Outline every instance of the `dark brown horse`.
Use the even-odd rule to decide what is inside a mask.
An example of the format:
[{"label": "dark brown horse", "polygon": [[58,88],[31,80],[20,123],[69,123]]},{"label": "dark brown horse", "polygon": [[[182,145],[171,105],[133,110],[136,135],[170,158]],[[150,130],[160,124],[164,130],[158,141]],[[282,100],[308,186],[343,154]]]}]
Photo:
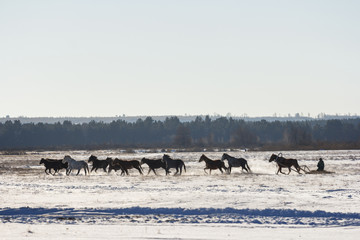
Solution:
[{"label": "dark brown horse", "polygon": [[169,155],[165,154],[164,153],[162,160],[166,165],[166,174],[167,176],[170,172],[169,170],[170,168],[174,168],[176,169],[176,173],[175,171],[174,175],[178,174],[178,173],[180,169],[180,176],[182,173],[182,168],[184,168],[185,173],[186,171],[186,167],[183,160],[179,159],[172,159]]},{"label": "dark brown horse", "polygon": [[153,171],[156,176],[157,174],[156,172],[155,169],[162,168],[166,170],[166,166],[165,162],[162,161],[162,159],[157,159],[151,160],[153,159],[148,159],[144,157],[143,159],[142,157],[141,164],[145,164],[144,163],[148,165],[149,167],[148,175],[152,169],[152,171]]},{"label": "dark brown horse", "polygon": [[228,166],[229,166],[227,170],[230,175],[232,167],[242,167],[242,170],[246,170],[247,172],[251,172],[251,170],[248,164],[246,159],[242,158],[236,158],[229,155],[225,153],[222,156],[221,161],[227,160],[228,162]]},{"label": "dark brown horse", "polygon": [[289,175],[291,171],[291,167],[294,166],[297,172],[297,173],[301,174],[300,171],[301,170],[305,171],[299,166],[297,159],[287,159],[283,157],[282,156],[281,152],[279,155],[273,154],[271,156],[269,160],[269,162],[275,161],[276,162],[278,166],[278,170],[276,174],[280,173],[284,174],[286,174],[281,171],[282,168],[288,168],[289,172],[288,173]]},{"label": "dark brown horse", "polygon": [[109,163],[107,160],[99,160],[96,156],[92,155],[89,158],[88,163],[92,162],[92,166],[91,173],[94,169],[95,171],[95,172],[100,168],[102,168],[106,173],[106,168],[108,167]]},{"label": "dark brown horse", "polygon": [[211,170],[218,169],[223,173],[222,168],[226,171],[228,169],[225,166],[224,162],[220,160],[213,160],[207,157],[206,157],[203,153],[199,160],[199,162],[205,161],[206,165],[205,169],[204,167],[204,171],[207,175],[206,169],[210,169],[210,173],[211,175]]},{"label": "dark brown horse", "polygon": [[109,166],[108,170],[109,174],[113,168],[115,171],[119,170],[123,171],[121,173],[121,175],[124,175],[124,172],[126,175],[130,175],[129,174],[128,170],[134,168],[138,170],[141,175],[143,174],[143,170],[141,166],[139,161],[135,160],[127,161],[118,159],[118,158],[113,159],[108,157],[106,160],[107,162],[108,160]]},{"label": "dark brown horse", "polygon": [[[51,159],[45,158],[47,159],[42,158],[39,164],[44,164],[45,168],[45,173],[47,174],[51,173],[49,174],[55,175],[59,170],[64,168],[65,170],[68,166],[68,164],[66,163],[62,163],[62,160],[55,159]],[[54,169],[55,172],[53,173],[52,174],[51,169]]]}]

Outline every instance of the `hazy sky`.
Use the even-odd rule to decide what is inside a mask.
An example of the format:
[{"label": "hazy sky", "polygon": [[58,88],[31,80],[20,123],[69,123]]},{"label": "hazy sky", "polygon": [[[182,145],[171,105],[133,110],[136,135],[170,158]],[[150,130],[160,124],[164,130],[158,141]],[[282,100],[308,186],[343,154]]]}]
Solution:
[{"label": "hazy sky", "polygon": [[135,115],[191,115],[208,114],[261,116],[277,114],[301,114],[314,116],[322,112],[330,114],[360,114],[360,1],[337,0],[281,1],[260,0],[242,1],[212,0],[114,1],[106,0],[32,1],[0,0],[0,116],[96,116]]}]

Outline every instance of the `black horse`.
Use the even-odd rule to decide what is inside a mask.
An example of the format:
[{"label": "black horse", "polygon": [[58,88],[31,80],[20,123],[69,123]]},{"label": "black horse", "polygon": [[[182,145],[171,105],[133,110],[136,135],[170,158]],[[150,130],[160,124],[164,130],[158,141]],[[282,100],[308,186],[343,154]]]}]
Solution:
[{"label": "black horse", "polygon": [[166,165],[166,175],[170,173],[169,169],[171,168],[175,168],[176,170],[175,174],[174,175],[178,174],[178,173],[180,169],[180,176],[182,173],[182,167],[186,173],[186,168],[184,163],[183,160],[179,159],[172,159],[169,155],[165,154],[164,153],[162,160]]},{"label": "black horse", "polygon": [[[51,173],[49,174],[55,175],[59,170],[63,169],[67,169],[68,165],[67,163],[63,163],[62,160],[43,158],[42,157],[39,164],[44,164],[45,168],[45,173],[47,174]],[[55,172],[53,173],[52,174],[51,169],[54,169]]]},{"label": "black horse", "polygon": [[206,169],[210,169],[210,173],[211,175],[211,170],[218,169],[223,173],[222,167],[226,172],[227,168],[225,166],[224,162],[220,160],[213,160],[207,157],[206,157],[203,153],[199,160],[199,162],[205,161],[206,165],[205,169],[204,167],[204,171],[207,175]]},{"label": "black horse", "polygon": [[242,158],[236,158],[229,155],[225,153],[222,156],[221,160],[224,161],[224,160],[228,160],[228,166],[229,164],[228,171],[229,175],[231,172],[232,167],[242,167],[242,170],[246,170],[246,172],[247,172],[251,171],[246,159]]},{"label": "black horse", "polygon": [[287,159],[283,157],[282,156],[281,152],[279,155],[273,154],[271,156],[269,160],[269,162],[275,161],[276,162],[278,166],[278,170],[276,174],[280,173],[285,174],[281,170],[284,166],[284,168],[288,168],[289,172],[288,173],[289,175],[291,171],[291,167],[294,166],[298,174],[301,174],[300,171],[301,170],[305,171],[299,166],[297,159]]},{"label": "black horse", "polygon": [[134,168],[138,170],[141,175],[143,174],[143,170],[141,166],[139,161],[135,160],[133,160],[127,161],[116,158],[114,160],[111,158],[107,158],[106,161],[108,161],[109,165],[108,173],[109,171],[109,173],[114,169],[115,171],[119,170],[123,171],[121,173],[121,175],[127,174],[125,175],[129,175],[129,174],[128,170]]},{"label": "black horse", "polygon": [[166,170],[166,164],[161,160],[163,159],[159,159],[151,160],[153,159],[142,158],[141,163],[141,164],[145,164],[144,163],[148,165],[149,169],[148,174],[152,171],[151,170],[153,171],[156,176],[157,174],[155,170],[156,169],[162,168]]},{"label": "black horse", "polygon": [[94,169],[95,171],[95,172],[100,168],[102,168],[106,173],[106,168],[108,167],[109,163],[108,161],[104,160],[99,160],[96,156],[92,155],[89,158],[88,163],[92,162],[92,166],[91,173]]}]

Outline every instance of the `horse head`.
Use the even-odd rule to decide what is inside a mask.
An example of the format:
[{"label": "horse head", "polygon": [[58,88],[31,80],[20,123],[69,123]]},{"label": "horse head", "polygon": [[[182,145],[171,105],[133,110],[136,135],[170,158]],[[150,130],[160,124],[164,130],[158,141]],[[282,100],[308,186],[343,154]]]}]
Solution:
[{"label": "horse head", "polygon": [[162,158],[162,161],[165,162],[167,161],[165,160],[171,159],[169,155],[165,154],[164,154]]},{"label": "horse head", "polygon": [[88,160],[88,162],[94,162],[94,160],[97,160],[97,157],[93,155],[91,155]]},{"label": "horse head", "polygon": [[144,164],[147,160],[144,156],[141,160],[140,164],[142,164],[140,165]]},{"label": "horse head", "polygon": [[41,164],[45,163],[45,159],[43,158],[42,157],[39,164]]},{"label": "horse head", "polygon": [[206,155],[202,154],[199,160],[199,162],[201,162],[205,160],[205,156]]},{"label": "horse head", "polygon": [[107,164],[112,164],[113,163],[113,159],[109,157],[108,157],[104,160],[107,162],[109,163]]},{"label": "horse head", "polygon": [[73,160],[69,155],[65,155],[67,156],[63,156],[65,157],[63,158],[62,163],[67,163],[72,160]]},{"label": "horse head", "polygon": [[226,158],[227,160],[228,154],[224,153],[222,156],[221,161],[224,161]]},{"label": "horse head", "polygon": [[269,162],[271,162],[277,159],[278,157],[278,155],[274,154],[272,154],[269,160]]}]

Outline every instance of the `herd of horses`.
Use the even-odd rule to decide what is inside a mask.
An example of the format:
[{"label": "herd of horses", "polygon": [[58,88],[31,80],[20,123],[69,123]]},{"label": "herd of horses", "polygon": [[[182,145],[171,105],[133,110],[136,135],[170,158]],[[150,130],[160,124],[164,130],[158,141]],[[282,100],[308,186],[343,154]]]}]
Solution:
[{"label": "herd of horses", "polygon": [[[45,168],[45,173],[54,175],[62,169],[66,169],[66,175],[70,175],[73,170],[77,170],[77,176],[83,168],[86,175],[93,171],[97,171],[99,169],[103,169],[103,171],[109,173],[113,170],[116,171],[121,170],[121,175],[130,175],[128,170],[133,169],[138,170],[140,174],[143,174],[143,170],[142,165],[145,164],[149,166],[148,175],[152,170],[156,176],[157,174],[156,170],[161,168],[165,170],[166,175],[171,174],[170,169],[175,169],[176,171],[173,175],[182,174],[182,170],[186,171],[186,167],[184,161],[180,159],[173,159],[165,153],[162,158],[154,159],[142,158],[141,161],[135,160],[123,160],[116,158],[114,159],[109,157],[100,161],[96,156],[92,155],[89,157],[88,162],[82,160],[78,161],[67,155],[62,159],[54,159],[42,158],[39,164],[44,164]],[[225,152],[220,160],[213,160],[202,154],[198,162],[205,162],[204,172],[208,175],[207,169],[210,175],[212,170],[218,170],[222,173],[226,172],[230,175],[232,168],[240,168],[250,173],[251,171],[246,159],[233,157],[226,153]],[[285,174],[282,170],[283,167],[288,169],[288,173],[289,175],[293,166],[296,172],[300,174],[302,171],[307,172],[304,168],[300,167],[296,159],[289,159],[282,157],[281,153],[277,155],[273,153],[268,162],[276,162],[278,167],[277,175],[279,173]],[[92,167],[90,171],[89,169],[88,163],[92,163]],[[227,166],[223,162],[227,160]]]}]

